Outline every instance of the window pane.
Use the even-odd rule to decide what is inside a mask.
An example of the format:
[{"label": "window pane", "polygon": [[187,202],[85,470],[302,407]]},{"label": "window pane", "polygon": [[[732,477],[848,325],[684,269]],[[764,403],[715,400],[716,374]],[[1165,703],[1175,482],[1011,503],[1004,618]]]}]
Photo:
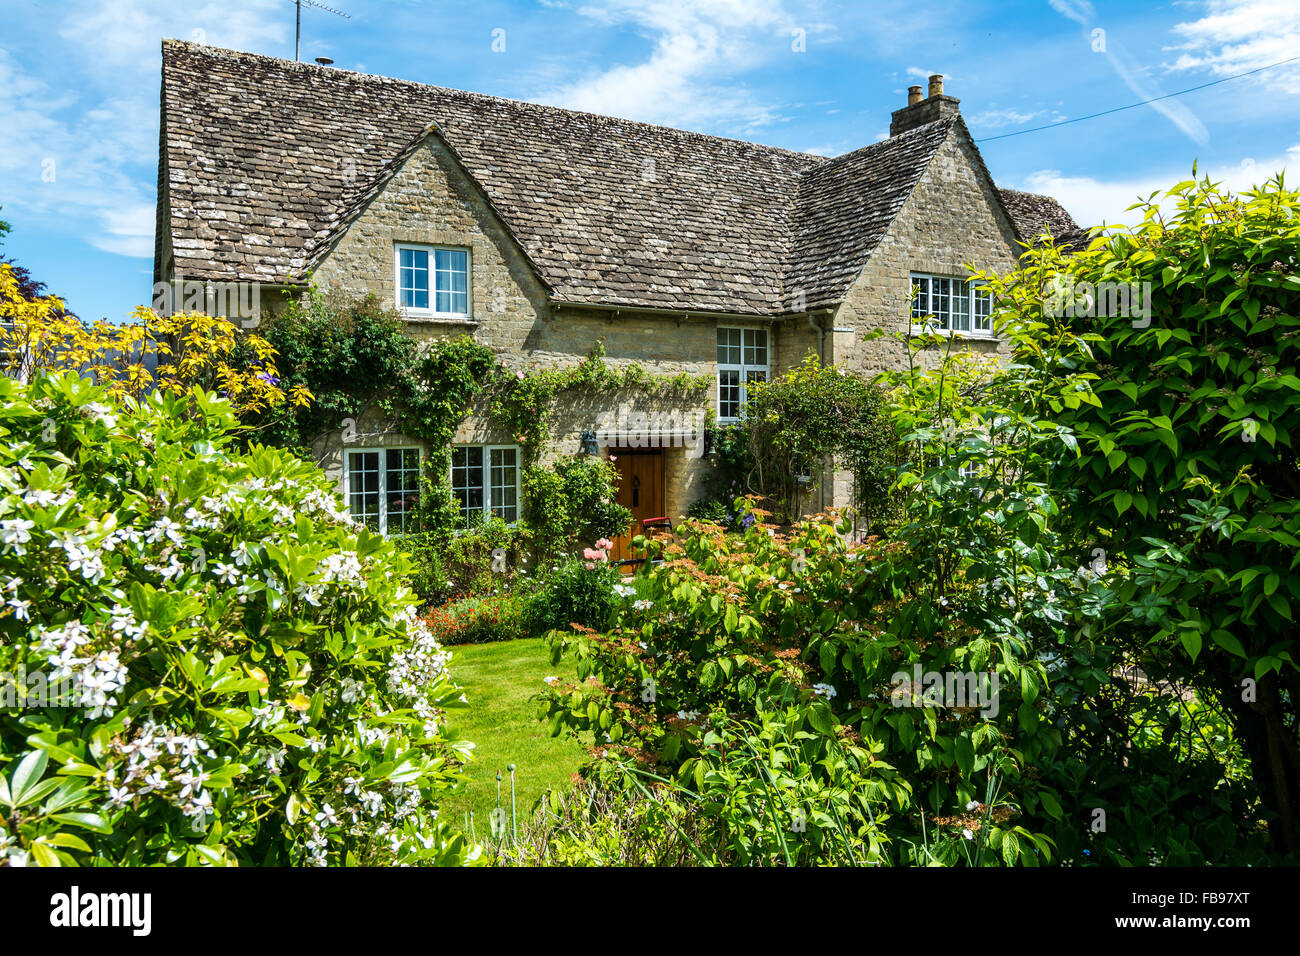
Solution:
[{"label": "window pane", "polygon": [[490,470],[491,498],[490,505],[492,512],[506,521],[512,523],[517,519],[517,451],[513,448],[491,449],[490,456]]},{"label": "window pane", "polygon": [[767,330],[744,330],[744,363],[747,367],[752,366],[767,367]]},{"label": "window pane", "polygon": [[467,281],[468,253],[457,250],[435,250],[436,312],[460,314],[467,314]]},{"label": "window pane", "polygon": [[375,531],[379,530],[380,489],[379,452],[349,452],[347,465],[349,509],[354,519]]},{"label": "window pane", "polygon": [[419,450],[411,448],[385,450],[385,506],[387,533],[392,534],[402,534],[409,530],[408,524],[418,502]]},{"label": "window pane", "polygon": [[740,379],[740,372],[736,370],[719,370],[719,418],[739,418],[741,402]]},{"label": "window pane", "polygon": [[429,308],[428,252],[424,250],[408,249],[399,249],[399,300],[402,306],[408,308]]},{"label": "window pane", "polygon": [[452,490],[461,510],[463,526],[469,526],[477,515],[482,515],[484,500],[483,463],[483,448],[478,446],[463,446],[453,448],[452,459]]},{"label": "window pane", "polygon": [[936,318],[941,329],[951,329],[949,310],[949,295],[950,279],[932,278],[930,282],[930,310],[928,314],[933,314]]},{"label": "window pane", "polygon": [[968,283],[953,281],[952,312],[952,328],[957,331],[970,331],[971,290]]},{"label": "window pane", "polygon": [[914,318],[922,318],[929,313],[929,305],[928,294],[929,290],[928,279],[924,277],[914,276],[912,280],[913,294],[913,301],[912,314]]},{"label": "window pane", "polygon": [[717,360],[720,365],[741,365],[741,329],[719,328],[717,332],[718,349]]},{"label": "window pane", "polygon": [[991,309],[992,305],[991,292],[981,287],[976,287],[974,294],[975,328],[980,330],[991,331]]}]

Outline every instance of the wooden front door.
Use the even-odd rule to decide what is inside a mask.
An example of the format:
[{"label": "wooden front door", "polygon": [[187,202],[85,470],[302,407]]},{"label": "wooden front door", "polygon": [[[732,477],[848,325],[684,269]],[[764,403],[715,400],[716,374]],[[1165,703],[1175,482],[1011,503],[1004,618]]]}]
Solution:
[{"label": "wooden front door", "polygon": [[661,517],[665,514],[664,473],[664,457],[662,449],[632,449],[616,448],[611,450],[615,466],[619,474],[618,503],[632,511],[633,521],[628,532],[613,539],[614,548],[610,556],[612,561],[635,558],[630,545],[632,538],[643,531],[642,524],[645,519]]}]

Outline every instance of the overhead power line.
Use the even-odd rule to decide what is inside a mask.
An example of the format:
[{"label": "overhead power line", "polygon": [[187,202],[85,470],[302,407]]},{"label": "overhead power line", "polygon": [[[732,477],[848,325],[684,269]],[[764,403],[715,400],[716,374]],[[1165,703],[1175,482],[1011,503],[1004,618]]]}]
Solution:
[{"label": "overhead power line", "polygon": [[1251,70],[1219,79],[1186,89],[1130,104],[1079,117],[1037,127],[977,139],[977,142],[989,142],[1044,130],[1057,128],[1144,106],[1155,102],[1183,95],[1290,63],[1300,61],[1300,56],[1296,56]]}]

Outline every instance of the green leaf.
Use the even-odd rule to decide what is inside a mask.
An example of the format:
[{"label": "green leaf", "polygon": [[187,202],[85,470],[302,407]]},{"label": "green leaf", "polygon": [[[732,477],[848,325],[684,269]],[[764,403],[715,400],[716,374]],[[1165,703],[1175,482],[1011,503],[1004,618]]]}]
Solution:
[{"label": "green leaf", "polygon": [[1008,866],[1013,866],[1019,857],[1020,847],[1017,835],[1013,832],[1007,831],[1004,835],[1002,842],[1001,849],[1002,857]]},{"label": "green leaf", "polygon": [[835,721],[829,707],[823,701],[817,701],[810,706],[807,712],[808,721],[812,727],[824,736],[834,736]]},{"label": "green leaf", "polygon": [[79,850],[87,853],[91,852],[90,846],[82,839],[71,833],[58,833],[51,835],[43,835],[38,839],[38,843],[45,843],[56,846]]},{"label": "green leaf", "polygon": [[1063,815],[1063,810],[1058,800],[1051,792],[1043,790],[1038,792],[1039,799],[1048,815],[1057,820],[1062,819]]},{"label": "green leaf", "polygon": [[1246,657],[1247,653],[1241,641],[1225,629],[1216,629],[1211,632],[1211,638],[1214,643],[1238,657]]},{"label": "green leaf", "polygon": [[31,847],[33,857],[38,865],[42,867],[62,867],[62,861],[57,854],[51,847],[44,843],[36,842]]},{"label": "green leaf", "polygon": [[962,735],[955,740],[955,758],[958,768],[964,775],[968,776],[973,772],[975,757],[974,748],[969,738]]},{"label": "green leaf", "polygon": [[70,812],[53,814],[50,819],[63,823],[84,828],[96,833],[107,834],[112,833],[112,828],[108,823],[98,812]]},{"label": "green leaf", "polygon": [[43,774],[48,761],[48,756],[44,750],[36,750],[25,755],[19,763],[10,780],[10,788],[12,796],[11,806],[22,806],[26,801],[28,787],[34,786]]}]

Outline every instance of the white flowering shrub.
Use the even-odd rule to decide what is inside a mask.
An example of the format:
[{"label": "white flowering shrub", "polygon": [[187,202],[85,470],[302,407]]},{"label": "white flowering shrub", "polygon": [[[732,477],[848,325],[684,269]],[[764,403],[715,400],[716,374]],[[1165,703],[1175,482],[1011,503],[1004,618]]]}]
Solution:
[{"label": "white flowering shrub", "polygon": [[245,455],[230,446],[234,419],[226,402],[204,392],[116,403],[90,381],[65,373],[27,384],[0,379],[0,761],[0,863],[12,865],[125,864],[456,864],[476,861],[479,852],[438,817],[438,797],[456,785],[456,767],[471,747],[440,736],[442,712],[463,702],[446,669],[448,655],[416,617],[413,598],[402,582],[408,564],[386,541],[353,524],[320,471],[283,451],[255,446]]}]

